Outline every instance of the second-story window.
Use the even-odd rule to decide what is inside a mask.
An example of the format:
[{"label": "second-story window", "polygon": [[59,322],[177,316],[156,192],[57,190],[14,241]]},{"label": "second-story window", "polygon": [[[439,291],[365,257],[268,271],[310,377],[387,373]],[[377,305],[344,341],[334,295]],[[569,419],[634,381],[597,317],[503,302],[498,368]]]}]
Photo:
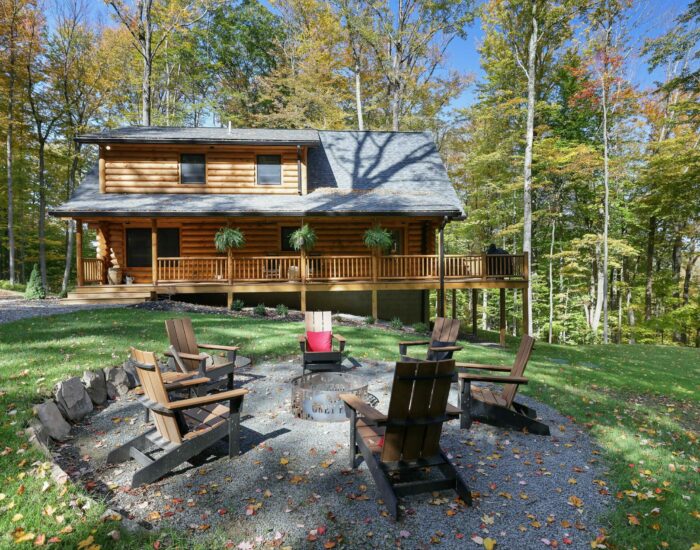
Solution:
[{"label": "second-story window", "polygon": [[282,183],[281,178],[281,155],[257,155],[257,185],[279,185]]},{"label": "second-story window", "polygon": [[180,154],[180,184],[206,184],[206,158],[204,154]]}]

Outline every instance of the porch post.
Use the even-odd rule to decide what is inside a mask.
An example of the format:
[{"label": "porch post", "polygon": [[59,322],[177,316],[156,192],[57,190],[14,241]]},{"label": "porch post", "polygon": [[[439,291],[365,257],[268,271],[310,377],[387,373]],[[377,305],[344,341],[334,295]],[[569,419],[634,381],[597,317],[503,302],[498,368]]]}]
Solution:
[{"label": "porch post", "polygon": [[158,242],[157,219],[154,217],[151,221],[152,258],[152,281],[153,285],[157,285],[158,277]]},{"label": "porch post", "polygon": [[445,317],[445,298],[444,275],[444,230],[445,222],[440,226],[439,233],[439,285],[438,308],[438,317]]},{"label": "porch post", "polygon": [[300,308],[302,312],[306,312],[307,308],[306,303],[306,288],[302,287],[300,294]]},{"label": "porch post", "polygon": [[378,291],[375,289],[371,291],[371,302],[372,316],[376,321],[378,318]]},{"label": "porch post", "polygon": [[501,347],[505,347],[506,343],[505,341],[506,329],[506,319],[505,296],[505,288],[500,288],[499,291],[499,339]]},{"label": "porch post", "polygon": [[478,289],[474,288],[473,287],[472,292],[472,333],[475,337],[477,334],[477,318],[478,296]]},{"label": "porch post", "polygon": [[76,262],[77,286],[82,287],[84,283],[83,258],[82,256],[83,244],[83,225],[81,219],[76,219],[76,233],[75,237],[76,255]]},{"label": "porch post", "polygon": [[452,308],[451,315],[452,319],[457,319],[457,297],[456,293],[457,291],[456,289],[452,289],[451,294],[451,310]]}]

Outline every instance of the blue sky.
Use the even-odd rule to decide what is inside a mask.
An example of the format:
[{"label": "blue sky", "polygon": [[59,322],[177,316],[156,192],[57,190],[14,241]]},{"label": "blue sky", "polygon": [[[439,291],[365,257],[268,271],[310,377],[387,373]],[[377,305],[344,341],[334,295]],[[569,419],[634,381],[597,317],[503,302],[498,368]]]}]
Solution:
[{"label": "blue sky", "polygon": [[[671,26],[675,17],[684,11],[689,4],[689,0],[637,0],[630,14],[629,34],[633,51],[638,52],[645,39],[656,37],[666,32]],[[468,30],[468,35],[466,39],[457,39],[453,41],[448,50],[450,66],[454,67],[463,72],[474,75],[477,80],[483,75],[478,50],[483,34],[480,20],[476,20]],[[647,88],[652,87],[655,80],[659,80],[663,77],[658,71],[651,75],[647,70],[645,60],[636,55],[630,60],[629,67],[630,73],[628,77],[641,88]],[[453,107],[457,108],[469,106],[474,100],[475,89],[473,85],[456,101]]]},{"label": "blue sky", "polygon": [[[652,87],[655,80],[660,80],[662,76],[659,71],[649,75],[644,58],[640,59],[637,53],[646,38],[656,37],[668,30],[676,17],[686,9],[691,0],[636,0],[630,14],[628,31],[634,56],[630,59],[628,78],[642,89]],[[481,21],[477,18],[470,27],[466,39],[454,39],[448,50],[449,67],[474,76],[477,80],[483,75],[478,50],[483,34],[481,27]],[[112,10],[99,0],[89,3],[94,10],[92,15],[105,23],[114,24],[111,14]],[[452,104],[453,109],[467,107],[474,101],[475,87],[471,86]],[[267,0],[260,1],[269,6]]]}]

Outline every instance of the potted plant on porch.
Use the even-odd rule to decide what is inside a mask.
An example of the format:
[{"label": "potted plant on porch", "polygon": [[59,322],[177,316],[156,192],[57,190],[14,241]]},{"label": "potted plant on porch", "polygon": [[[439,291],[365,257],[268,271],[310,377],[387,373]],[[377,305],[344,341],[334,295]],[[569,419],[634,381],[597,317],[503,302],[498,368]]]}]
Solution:
[{"label": "potted plant on porch", "polygon": [[[301,261],[302,269],[305,270],[306,254],[314,248],[317,240],[316,232],[307,224],[303,224],[300,228],[294,231],[289,238],[289,245],[295,250],[301,252]],[[302,276],[305,278],[306,274]]]},{"label": "potted plant on porch", "polygon": [[392,249],[394,241],[392,235],[387,229],[383,228],[379,225],[374,225],[374,226],[366,230],[363,236],[364,245],[372,251],[372,278],[376,279],[378,272],[378,259],[381,253],[385,253]]},{"label": "potted plant on porch", "polygon": [[230,282],[233,280],[233,250],[241,248],[245,246],[245,237],[242,231],[239,228],[223,227],[215,234],[214,243],[217,251],[227,254],[228,262],[228,278]]}]

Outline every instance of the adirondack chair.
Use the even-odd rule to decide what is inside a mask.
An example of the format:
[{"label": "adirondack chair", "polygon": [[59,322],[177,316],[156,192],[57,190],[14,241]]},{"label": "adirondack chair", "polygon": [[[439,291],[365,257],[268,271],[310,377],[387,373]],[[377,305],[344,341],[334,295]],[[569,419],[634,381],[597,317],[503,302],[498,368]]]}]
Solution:
[{"label": "adirondack chair", "polygon": [[[459,409],[448,404],[447,400],[454,373],[455,365],[453,360],[432,362],[397,362],[395,371],[391,396],[387,415],[383,414],[353,394],[341,394],[350,420],[350,466],[355,469],[358,449],[362,455],[391,515],[397,520],[398,514],[398,497],[408,495],[450,489],[454,489],[466,504],[471,504],[470,491],[440,447],[440,440],[443,422],[457,417]],[[419,475],[427,468],[434,468],[442,476],[429,478]]]},{"label": "adirondack chair", "polygon": [[[457,363],[457,369],[504,372],[508,372],[508,376],[490,375],[462,372],[458,373],[461,416],[461,427],[469,428],[473,419],[489,424],[501,427],[508,427],[521,430],[526,428],[529,432],[541,435],[550,435],[550,430],[547,425],[536,420],[536,410],[514,401],[519,385],[528,383],[528,379],[523,377],[534,343],[534,337],[525,335],[522,339],[512,367],[469,363]],[[501,392],[491,390],[485,387],[474,387],[471,382],[484,382],[504,384]]]},{"label": "adirondack chair", "polygon": [[[210,395],[171,401],[164,385],[161,372],[154,353],[131,348],[131,355],[145,394],[138,399],[151,411],[155,427],[111,451],[106,462],[113,465],[132,458],[142,466],[132,477],[132,488],[155,481],[182,463],[195,460],[205,450],[228,436],[228,457],[238,456],[240,448],[240,412],[244,396],[249,392],[244,389],[231,390]],[[154,459],[143,452],[152,446],[165,451]],[[201,383],[208,383],[209,379],[192,379],[190,383],[197,380]],[[228,402],[228,406],[219,403]]]},{"label": "adirondack chair", "polygon": [[[240,348],[236,346],[231,346],[208,344],[198,344],[194,332],[191,319],[187,318],[177,318],[164,321],[171,346],[165,354],[174,358],[178,369],[184,372],[198,371],[201,377],[206,377],[212,380],[212,386],[217,385],[220,378],[227,376],[227,389],[233,389],[233,376],[237,352]],[[213,356],[205,353],[200,353],[200,349],[226,352],[226,357]]]},{"label": "adirondack chair", "polygon": [[[307,311],[305,314],[305,327],[306,333],[298,337],[299,344],[302,354],[302,361],[303,375],[307,368],[322,367],[326,369],[331,368],[339,368],[342,361],[342,353],[345,347],[346,339],[332,331],[332,315],[330,311],[316,312],[311,312]],[[332,342],[329,350],[325,351],[312,351],[308,339],[308,332],[320,333],[321,332],[331,332],[332,339],[336,340],[338,344],[337,349],[333,349]]]},{"label": "adirondack chair", "polygon": [[460,326],[459,320],[437,317],[435,321],[433,331],[430,340],[414,341],[405,341],[399,342],[399,349],[401,357],[401,361],[414,361],[418,360],[407,355],[409,346],[428,346],[426,360],[431,361],[443,360],[452,358],[454,352],[462,350],[462,347],[456,345]]}]

